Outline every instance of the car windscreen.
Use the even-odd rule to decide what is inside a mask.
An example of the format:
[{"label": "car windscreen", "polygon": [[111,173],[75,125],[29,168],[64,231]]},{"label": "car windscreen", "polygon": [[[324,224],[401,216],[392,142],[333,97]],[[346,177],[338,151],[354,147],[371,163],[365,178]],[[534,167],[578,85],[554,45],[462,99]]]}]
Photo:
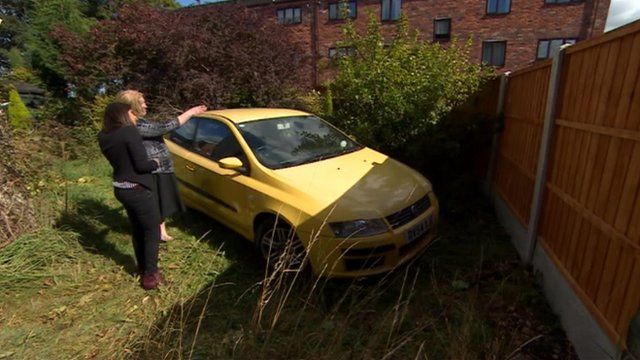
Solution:
[{"label": "car windscreen", "polygon": [[321,119],[314,116],[295,116],[266,119],[237,124],[237,126],[245,140],[259,161],[265,166],[272,169],[277,169],[299,165],[334,157],[361,149],[361,146]]}]

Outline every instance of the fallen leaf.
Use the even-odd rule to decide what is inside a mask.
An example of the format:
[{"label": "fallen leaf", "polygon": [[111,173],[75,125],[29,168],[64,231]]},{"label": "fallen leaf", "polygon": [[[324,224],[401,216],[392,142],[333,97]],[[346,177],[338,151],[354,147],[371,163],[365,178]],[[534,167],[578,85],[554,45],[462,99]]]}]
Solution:
[{"label": "fallen leaf", "polygon": [[92,178],[88,176],[84,176],[86,177],[81,177],[76,181],[80,184],[83,184],[91,182]]},{"label": "fallen leaf", "polygon": [[466,282],[461,280],[453,280],[451,284],[454,289],[459,290],[465,290],[469,288],[469,283]]},{"label": "fallen leaf", "polygon": [[50,320],[54,320],[58,318],[64,314],[67,309],[67,307],[65,306],[61,306],[61,307],[51,310],[48,315],[48,319]]},{"label": "fallen leaf", "polygon": [[79,300],[79,305],[81,306],[87,304],[91,299],[93,295],[93,293],[89,293],[85,295]]}]

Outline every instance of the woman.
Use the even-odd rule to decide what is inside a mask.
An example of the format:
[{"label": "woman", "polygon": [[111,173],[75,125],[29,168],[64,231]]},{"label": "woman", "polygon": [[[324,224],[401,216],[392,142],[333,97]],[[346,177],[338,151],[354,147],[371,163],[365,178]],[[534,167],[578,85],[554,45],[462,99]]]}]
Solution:
[{"label": "woman", "polygon": [[135,115],[139,118],[136,125],[144,140],[143,143],[150,158],[159,158],[160,167],[154,173],[154,192],[157,200],[161,218],[160,224],[161,240],[168,241],[173,239],[166,231],[165,219],[177,212],[184,211],[185,207],[179,195],[172,161],[167,147],[164,141],[163,135],[183,125],[193,116],[205,112],[208,108],[203,105],[191,108],[174,119],[165,123],[148,121],[142,118],[147,112],[147,106],[143,94],[134,90],[125,90],[117,94],[116,101],[129,104]]},{"label": "woman", "polygon": [[132,228],[133,245],[142,287],[146,290],[155,289],[162,280],[157,266],[160,231],[159,227],[160,215],[151,190],[153,186],[153,179],[151,172],[158,168],[160,162],[156,159],[150,160],[147,156],[141,137],[136,128],[137,118],[129,105],[121,103],[113,103],[106,106],[103,122],[103,128],[98,135],[98,139],[101,151],[110,163],[113,169],[113,183],[115,196],[123,205],[127,212]]}]

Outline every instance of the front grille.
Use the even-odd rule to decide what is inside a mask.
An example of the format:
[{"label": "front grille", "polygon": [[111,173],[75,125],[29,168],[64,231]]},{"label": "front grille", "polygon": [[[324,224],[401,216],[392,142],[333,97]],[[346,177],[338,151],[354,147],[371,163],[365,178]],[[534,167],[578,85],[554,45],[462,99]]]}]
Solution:
[{"label": "front grille", "polygon": [[431,203],[428,195],[425,196],[413,204],[397,212],[386,217],[386,219],[389,223],[393,229],[400,227],[408,223],[412,220],[426,211],[431,207]]},{"label": "front grille", "polygon": [[374,256],[376,257],[371,257],[360,259],[345,259],[345,267],[347,271],[354,271],[367,269],[371,269],[385,265],[384,264],[384,256]]},{"label": "front grille", "polygon": [[372,248],[358,248],[360,249],[352,248],[343,250],[343,254],[346,256],[369,256],[383,253],[394,250],[395,246],[391,244],[386,245]]}]

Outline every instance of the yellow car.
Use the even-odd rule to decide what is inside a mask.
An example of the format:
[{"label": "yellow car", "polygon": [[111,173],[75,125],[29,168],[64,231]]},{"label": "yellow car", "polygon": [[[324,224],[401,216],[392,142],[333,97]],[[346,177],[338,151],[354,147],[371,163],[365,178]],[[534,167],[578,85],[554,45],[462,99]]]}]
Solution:
[{"label": "yellow car", "polygon": [[252,108],[209,111],[194,118],[167,136],[167,144],[173,157],[181,194],[187,206],[197,209],[226,225],[254,243],[268,264],[276,264],[288,255],[288,265],[295,267],[308,260],[315,275],[337,277],[359,277],[388,271],[418,255],[433,239],[439,211],[438,201],[428,180],[412,169],[378,152],[359,144],[339,130],[315,115],[296,110]]}]

